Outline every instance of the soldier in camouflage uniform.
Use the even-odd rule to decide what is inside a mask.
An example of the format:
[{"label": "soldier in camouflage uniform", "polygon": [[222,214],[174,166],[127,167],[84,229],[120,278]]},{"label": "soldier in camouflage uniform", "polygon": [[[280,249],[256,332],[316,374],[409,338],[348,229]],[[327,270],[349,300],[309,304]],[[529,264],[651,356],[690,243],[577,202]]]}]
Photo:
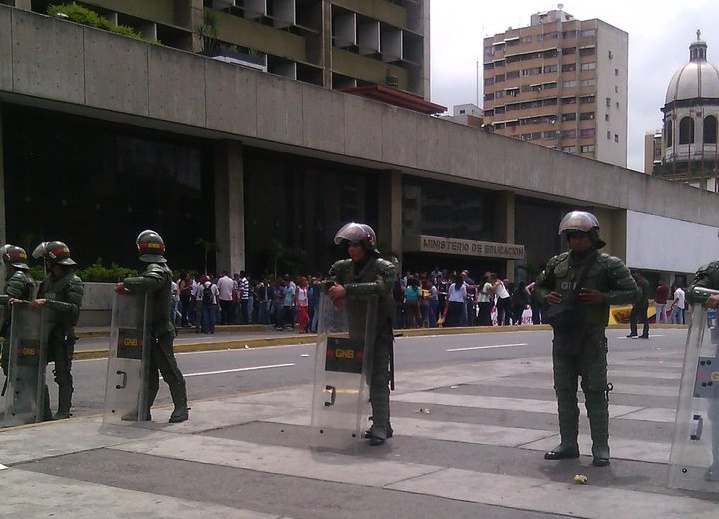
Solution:
[{"label": "soldier in camouflage uniform", "polygon": [[[30,308],[46,307],[51,310],[48,314],[48,324],[49,328],[47,360],[55,363],[54,375],[58,388],[58,410],[53,418],[58,419],[69,418],[72,403],[73,381],[71,372],[74,353],[74,345],[77,339],[73,330],[78,320],[84,292],[84,283],[74,272],[75,261],[71,258],[68,246],[60,241],[42,242],[33,253],[34,258],[43,258],[50,270],[49,276],[41,284],[36,299],[30,303]],[[45,408],[49,412],[49,399],[46,397]]]},{"label": "soldier in camouflage uniform", "polygon": [[[620,259],[597,251],[606,244],[600,239],[598,220],[590,212],[574,211],[565,216],[559,225],[559,234],[567,239],[570,250],[551,258],[543,272],[538,276],[533,294],[538,301],[551,306],[559,304],[563,298],[572,298],[584,317],[567,330],[554,329],[553,348],[553,366],[554,386],[557,398],[561,443],[545,455],[545,459],[554,460],[579,457],[578,442],[579,410],[577,401],[578,379],[581,375],[581,385],[591,429],[593,466],[605,466],[609,464],[610,452],[608,444],[608,393],[611,388],[607,382],[607,341],[605,334],[610,305],[632,303],[638,298],[637,286],[628,269]],[[581,287],[575,287],[587,263],[590,268]]]},{"label": "soldier in camouflage uniform", "polygon": [[27,256],[25,249],[12,245],[6,245],[1,248],[2,259],[6,269],[6,275],[5,294],[0,295],[0,306],[5,307],[4,320],[0,334],[5,340],[2,347],[2,357],[1,362],[3,373],[8,377],[9,356],[11,316],[9,305],[9,300],[28,301],[34,296],[35,282],[28,273]]},{"label": "soldier in camouflage uniform", "polygon": [[[348,223],[339,230],[334,238],[335,244],[346,244],[350,258],[336,262],[330,269],[328,281],[328,295],[335,304],[341,304],[346,296],[377,295],[378,299],[376,330],[372,355],[372,370],[370,384],[370,401],[372,408],[372,427],[365,433],[372,446],[382,445],[393,433],[390,423],[389,386],[391,377],[390,368],[390,359],[393,341],[392,318],[394,314],[394,304],[392,296],[392,289],[395,276],[395,268],[393,263],[380,258],[376,245],[376,236],[372,228],[366,224]],[[347,307],[348,319],[352,321],[352,308]]]},{"label": "soldier in camouflage uniform", "polygon": [[[691,304],[703,304],[705,307],[715,309],[719,308],[719,294],[710,294],[704,291],[696,290],[703,288],[713,290],[719,290],[719,261],[714,261],[705,266],[700,267],[696,273],[694,279],[689,286],[686,292],[687,296],[687,302]],[[707,411],[708,415],[712,422],[711,432],[712,436],[712,462],[707,470],[705,477],[708,481],[719,481],[719,426],[719,398],[716,397],[717,393],[716,384],[715,386],[715,398],[710,399]],[[717,347],[717,356],[719,356],[719,347]]]},{"label": "soldier in camouflage uniform", "polygon": [[140,261],[147,263],[145,270],[137,277],[129,277],[115,286],[116,292],[130,294],[148,291],[152,292],[152,307],[150,334],[150,360],[147,399],[147,415],[144,420],[151,420],[150,411],[159,389],[159,378],[158,369],[169,388],[174,405],[174,409],[168,423],[178,423],[188,420],[189,414],[185,381],[175,359],[173,346],[176,330],[169,313],[172,273],[164,257],[165,249],[164,242],[159,234],[151,230],[141,232],[136,241]]}]

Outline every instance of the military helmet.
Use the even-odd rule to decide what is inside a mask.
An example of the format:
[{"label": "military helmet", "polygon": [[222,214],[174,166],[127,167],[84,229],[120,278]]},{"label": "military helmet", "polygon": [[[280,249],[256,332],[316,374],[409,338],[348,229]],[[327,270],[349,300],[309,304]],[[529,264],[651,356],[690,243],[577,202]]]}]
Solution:
[{"label": "military helmet", "polygon": [[334,240],[335,244],[340,244],[345,240],[351,243],[363,243],[368,251],[375,254],[380,254],[376,247],[376,235],[374,231],[369,225],[355,222],[350,222],[341,227],[336,234]]},{"label": "military helmet", "polygon": [[583,211],[573,211],[564,216],[559,225],[559,235],[563,235],[567,237],[571,232],[581,232],[589,235],[594,243],[594,248],[598,249],[603,247],[607,244],[599,238],[599,224],[597,218],[591,213]]},{"label": "military helmet", "polygon": [[163,239],[158,233],[152,230],[145,230],[140,233],[137,238],[136,243],[139,255],[139,259],[144,262],[151,263],[166,263],[166,259],[164,258],[165,246]]},{"label": "military helmet", "polygon": [[29,266],[27,264],[27,252],[21,247],[8,244],[2,247],[2,258],[4,263],[11,265],[16,268],[25,270],[29,270]]},{"label": "military helmet", "polygon": [[44,258],[52,265],[56,264],[69,266],[77,264],[71,257],[69,247],[61,241],[51,241],[49,242],[43,242],[38,245],[31,255],[35,258]]}]

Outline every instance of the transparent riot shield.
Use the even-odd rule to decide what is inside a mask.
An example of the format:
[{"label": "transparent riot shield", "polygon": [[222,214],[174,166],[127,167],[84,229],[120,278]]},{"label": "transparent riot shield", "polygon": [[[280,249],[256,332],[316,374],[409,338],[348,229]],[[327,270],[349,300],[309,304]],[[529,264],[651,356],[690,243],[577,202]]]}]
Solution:
[{"label": "transparent riot shield", "polygon": [[113,305],[106,386],[103,426],[129,424],[145,420],[148,412],[146,399],[150,349],[149,344],[150,337],[149,330],[151,310],[151,301],[149,292],[126,295],[115,294]]},{"label": "transparent riot shield", "polygon": [[377,296],[347,297],[343,305],[335,306],[327,294],[323,293],[320,298],[318,328],[312,413],[312,447],[342,450],[359,448],[370,412],[369,401],[369,387],[371,375],[371,354],[373,350],[376,332]]},{"label": "transparent riot shield", "polygon": [[45,400],[45,380],[48,330],[47,318],[48,310],[43,307],[32,309],[26,304],[18,304],[7,310],[12,312],[9,342],[9,360],[7,386],[5,396],[6,402],[4,426],[41,422],[43,419]]},{"label": "transparent riot shield", "polygon": [[693,304],[691,314],[691,319],[686,346],[676,417],[675,433],[672,445],[669,463],[669,487],[714,492],[719,492],[719,327],[716,310],[708,310],[699,304]]}]

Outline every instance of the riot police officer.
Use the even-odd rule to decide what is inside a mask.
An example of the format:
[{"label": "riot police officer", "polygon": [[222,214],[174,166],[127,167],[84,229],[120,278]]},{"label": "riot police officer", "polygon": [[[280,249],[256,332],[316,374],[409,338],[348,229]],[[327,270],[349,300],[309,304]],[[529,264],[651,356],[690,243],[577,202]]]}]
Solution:
[{"label": "riot police officer", "polygon": [[[54,414],[54,419],[62,419],[71,417],[70,409],[72,405],[73,379],[71,372],[74,353],[74,346],[77,339],[74,332],[74,327],[77,323],[84,293],[84,283],[74,272],[75,262],[71,257],[69,247],[61,241],[42,242],[33,252],[34,258],[43,258],[50,270],[48,277],[41,283],[36,299],[30,303],[30,308],[46,307],[51,310],[48,314],[49,328],[47,360],[55,363],[54,375],[58,388],[58,411]],[[46,398],[46,411],[49,404]]]},{"label": "riot police officer", "polygon": [[[7,307],[10,300],[28,301],[34,296],[35,282],[29,274],[26,251],[20,247],[8,244],[2,247],[2,260],[6,270],[5,294],[0,295],[0,305]],[[11,313],[8,307],[5,312],[0,334],[5,340],[2,347],[2,370],[6,377],[8,376],[9,348],[9,334],[11,322]]]},{"label": "riot police officer", "polygon": [[579,376],[585,397],[585,405],[591,428],[593,466],[609,465],[610,453],[608,442],[608,398],[611,387],[607,382],[607,341],[605,334],[611,304],[633,303],[638,296],[637,286],[628,269],[620,259],[597,251],[606,245],[599,235],[599,223],[593,214],[582,211],[571,211],[560,221],[559,234],[568,241],[569,250],[551,258],[537,279],[533,296],[542,304],[563,306],[575,313],[567,326],[554,325],[553,356],[554,385],[558,406],[558,415],[561,443],[545,455],[545,459],[555,460],[579,457],[578,437],[579,413],[577,394]]},{"label": "riot police officer", "polygon": [[168,385],[174,405],[174,409],[169,420],[170,424],[186,421],[189,417],[185,380],[177,364],[174,354],[173,344],[176,333],[175,327],[169,316],[170,296],[172,280],[172,272],[166,263],[164,242],[159,234],[151,230],[145,230],[138,235],[136,242],[140,261],[147,264],[145,270],[137,277],[129,277],[116,285],[115,290],[119,293],[135,293],[148,291],[152,293],[152,302],[150,336],[150,358],[146,420],[150,420],[150,410],[159,389],[159,372]]},{"label": "riot police officer", "polygon": [[[694,304],[703,304],[706,308],[715,309],[719,308],[719,294],[711,293],[700,289],[719,290],[719,259],[700,267],[697,271],[694,279],[687,289],[687,302]],[[707,413],[712,422],[711,433],[711,452],[712,458],[709,466],[705,474],[705,479],[714,482],[719,481],[719,431],[717,425],[719,421],[719,400],[716,387],[713,394],[714,398],[710,398],[707,407]],[[716,346],[717,356],[719,356],[719,346]]]},{"label": "riot police officer", "polygon": [[[335,304],[341,303],[347,295],[358,295],[365,294],[378,296],[377,318],[372,361],[372,373],[370,383],[370,401],[372,408],[372,426],[366,434],[372,446],[382,445],[393,433],[390,423],[389,386],[392,375],[390,361],[393,342],[392,320],[394,313],[392,290],[395,274],[395,268],[392,262],[380,258],[376,245],[376,236],[374,231],[369,225],[351,222],[340,228],[334,239],[335,244],[346,244],[349,258],[334,263],[330,269],[328,295]],[[348,314],[352,308],[347,308]]]}]

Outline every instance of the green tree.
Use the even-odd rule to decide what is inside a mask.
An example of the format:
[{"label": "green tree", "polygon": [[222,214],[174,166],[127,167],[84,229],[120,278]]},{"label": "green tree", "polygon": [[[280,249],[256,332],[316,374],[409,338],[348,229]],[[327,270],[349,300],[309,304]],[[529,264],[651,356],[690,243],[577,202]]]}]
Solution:
[{"label": "green tree", "polygon": [[204,274],[207,275],[208,273],[208,257],[210,252],[216,253],[221,251],[215,242],[211,242],[206,240],[202,238],[198,238],[195,243],[197,245],[201,247],[203,251],[204,265]]}]

